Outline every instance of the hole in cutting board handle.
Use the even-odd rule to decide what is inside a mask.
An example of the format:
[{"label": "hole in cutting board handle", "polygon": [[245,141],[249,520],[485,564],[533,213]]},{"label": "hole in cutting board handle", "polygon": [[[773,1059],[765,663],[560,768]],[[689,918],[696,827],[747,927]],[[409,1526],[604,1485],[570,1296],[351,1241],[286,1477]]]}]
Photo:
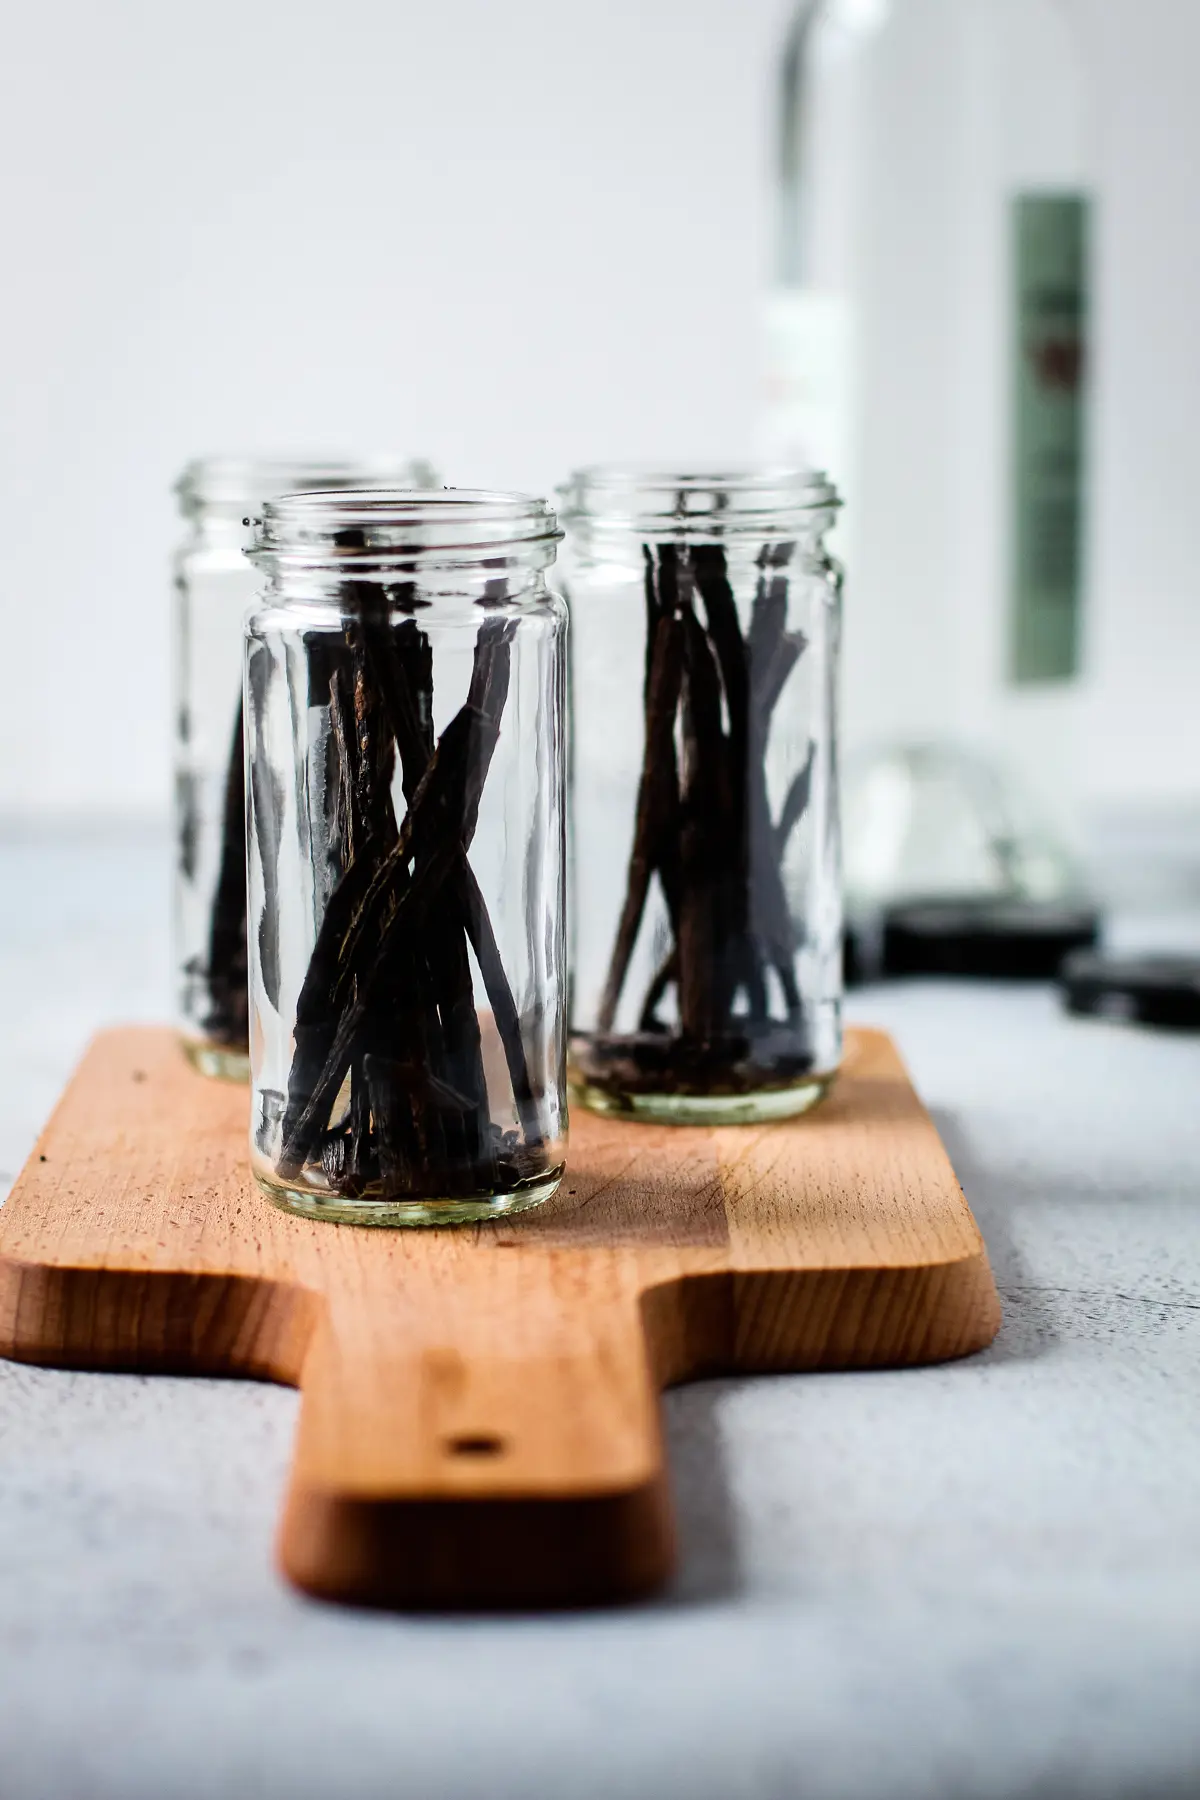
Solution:
[{"label": "hole in cutting board handle", "polygon": [[482,1434],[466,1434],[445,1439],[445,1447],[447,1454],[454,1456],[475,1457],[485,1457],[502,1455],[507,1447],[505,1440],[497,1436]]}]

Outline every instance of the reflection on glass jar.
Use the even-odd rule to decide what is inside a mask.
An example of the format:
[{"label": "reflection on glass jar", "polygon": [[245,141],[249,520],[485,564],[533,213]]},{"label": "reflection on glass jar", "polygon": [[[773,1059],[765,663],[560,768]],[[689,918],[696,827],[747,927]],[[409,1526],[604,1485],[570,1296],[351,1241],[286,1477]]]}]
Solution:
[{"label": "reflection on glass jar", "polygon": [[267,504],[254,555],[264,584],[246,628],[245,697],[249,787],[250,1034],[253,1090],[250,1157],[256,1178],[278,1203],[313,1216],[360,1223],[439,1224],[492,1216],[538,1204],[558,1187],[565,1153],[564,788],[565,605],[545,582],[561,533],[547,504],[521,496],[448,491],[295,495]]},{"label": "reflection on glass jar", "polygon": [[833,487],[819,474],[651,475],[603,469],[583,471],[565,489],[570,609],[573,951],[571,1042],[572,1092],[594,1108],[673,1122],[732,1122],[796,1114],[820,1097],[841,1059],[841,911],[835,741],[835,682],[840,616],[840,571],[824,547],[838,505]]},{"label": "reflection on glass jar", "polygon": [[241,701],[242,624],[255,592],[255,576],[243,553],[250,541],[248,522],[270,497],[294,490],[378,486],[430,487],[436,479],[425,464],[389,458],[358,462],[213,458],[190,463],[175,488],[189,533],[175,555],[175,813],[177,846],[174,911],[178,1017],[186,1050],[203,1073],[246,1079],[248,1071],[245,833]]}]

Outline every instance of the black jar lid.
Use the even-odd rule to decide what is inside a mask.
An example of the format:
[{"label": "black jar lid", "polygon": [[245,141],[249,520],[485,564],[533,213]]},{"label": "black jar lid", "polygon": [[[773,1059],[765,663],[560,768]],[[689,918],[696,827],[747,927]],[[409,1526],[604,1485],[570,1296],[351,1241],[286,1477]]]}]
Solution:
[{"label": "black jar lid", "polygon": [[847,935],[847,980],[926,975],[1029,981],[1053,979],[1068,953],[1097,943],[1101,918],[1092,906],[1022,900],[992,901],[965,900],[900,903],[887,909],[871,934],[851,929]]},{"label": "black jar lid", "polygon": [[1069,1012],[1187,1031],[1200,1031],[1200,957],[1159,954],[1118,957],[1082,950],[1072,955],[1064,964],[1059,976],[1064,1003]]}]

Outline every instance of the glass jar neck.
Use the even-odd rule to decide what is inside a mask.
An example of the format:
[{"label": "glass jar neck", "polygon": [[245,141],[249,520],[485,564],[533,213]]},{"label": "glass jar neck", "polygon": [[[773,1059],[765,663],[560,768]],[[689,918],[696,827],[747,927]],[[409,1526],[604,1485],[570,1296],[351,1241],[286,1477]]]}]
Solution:
[{"label": "glass jar neck", "polygon": [[833,524],[840,502],[834,486],[821,471],[788,469],[734,472],[674,472],[598,467],[578,471],[560,492],[562,516],[577,546],[609,549],[621,541],[670,542],[680,545],[721,543],[742,554],[759,550],[769,555],[774,546],[799,542],[815,545]]},{"label": "glass jar neck", "polygon": [[200,536],[232,537],[240,544],[245,540],[246,519],[257,520],[268,501],[297,491],[332,491],[378,487],[427,490],[437,486],[437,477],[428,462],[390,455],[359,459],[266,457],[260,458],[214,457],[195,460],[185,468],[174,487],[181,512]]},{"label": "glass jar neck", "polygon": [[249,556],[265,575],[269,593],[288,600],[351,601],[381,592],[391,607],[419,607],[451,595],[493,605],[538,598],[545,592],[544,571],[554,561],[561,535],[553,509],[544,501],[529,496],[454,489],[415,491],[361,489],[290,494],[266,503]]}]

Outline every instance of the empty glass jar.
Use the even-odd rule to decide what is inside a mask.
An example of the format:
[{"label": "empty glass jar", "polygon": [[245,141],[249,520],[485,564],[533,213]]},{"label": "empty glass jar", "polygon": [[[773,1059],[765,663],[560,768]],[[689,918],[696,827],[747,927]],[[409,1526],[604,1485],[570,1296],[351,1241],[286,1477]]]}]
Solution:
[{"label": "empty glass jar", "polygon": [[835,690],[841,602],[841,571],[824,546],[838,503],[830,482],[817,473],[662,474],[593,468],[576,475],[565,492],[568,598],[571,617],[572,934],[571,1074],[573,1095],[594,1108],[668,1122],[736,1122],[799,1113],[819,1098],[838,1067],[841,1050],[841,898],[836,770]]},{"label": "empty glass jar", "polygon": [[212,458],[190,464],[175,488],[190,531],[175,556],[175,807],[177,846],[174,919],[179,1018],[184,1043],[194,1063],[205,1073],[245,1079],[248,1074],[245,839],[241,695],[242,623],[255,591],[254,573],[243,553],[250,540],[247,524],[269,497],[293,490],[376,485],[429,487],[435,479],[424,463],[382,458],[363,462]]},{"label": "empty glass jar", "polygon": [[565,1153],[564,794],[565,605],[545,581],[561,532],[547,503],[521,496],[447,490],[425,493],[301,493],[267,503],[254,552],[263,587],[246,627],[252,1171],[278,1203],[314,1217],[371,1224],[438,1224],[490,1217],[538,1204],[558,1187]]}]

